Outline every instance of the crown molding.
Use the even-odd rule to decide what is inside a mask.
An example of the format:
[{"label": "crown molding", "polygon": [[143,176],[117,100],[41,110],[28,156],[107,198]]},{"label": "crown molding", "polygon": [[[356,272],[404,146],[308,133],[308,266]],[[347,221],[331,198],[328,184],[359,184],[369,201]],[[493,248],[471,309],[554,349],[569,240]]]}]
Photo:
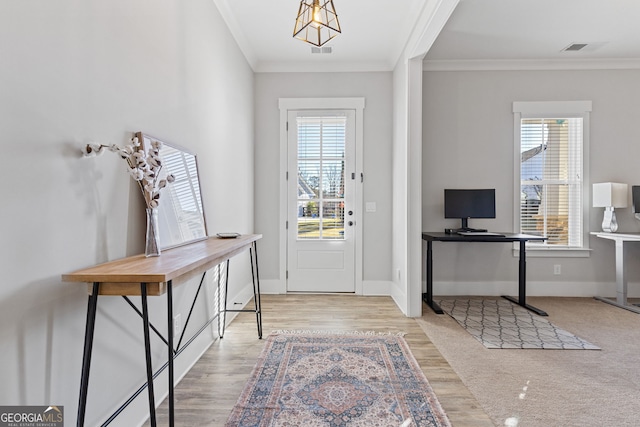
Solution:
[{"label": "crown molding", "polygon": [[251,46],[230,8],[228,0],[213,0],[215,5],[226,24],[235,41],[251,68],[255,71],[257,61],[257,57],[254,50]]},{"label": "crown molding", "polygon": [[265,61],[257,63],[254,69],[255,73],[296,72],[389,72],[393,70],[393,65],[385,61],[297,61],[293,62],[289,61],[275,61],[271,62]]},{"label": "crown molding", "polygon": [[424,6],[417,19],[406,43],[406,59],[415,58],[425,55],[432,46],[435,41],[453,12],[461,0],[426,0]]},{"label": "crown molding", "polygon": [[640,69],[640,58],[623,58],[621,59],[576,59],[568,60],[546,59],[495,60],[434,60],[424,59],[423,66],[424,71],[513,71],[536,70],[585,70]]}]

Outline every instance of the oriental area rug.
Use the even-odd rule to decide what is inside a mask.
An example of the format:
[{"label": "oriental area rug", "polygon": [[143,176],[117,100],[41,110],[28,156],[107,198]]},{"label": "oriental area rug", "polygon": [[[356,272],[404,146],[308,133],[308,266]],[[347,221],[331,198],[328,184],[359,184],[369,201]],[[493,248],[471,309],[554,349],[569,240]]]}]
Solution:
[{"label": "oriental area rug", "polygon": [[567,331],[557,327],[543,317],[505,299],[475,299],[444,299],[437,301],[444,312],[455,319],[462,327],[487,348],[494,349],[554,349],[599,350],[600,348],[578,337]]},{"label": "oriental area rug", "polygon": [[451,426],[431,387],[402,336],[362,332],[294,331],[274,332],[267,337],[265,345],[251,376],[226,423],[227,427],[269,426],[342,427],[368,427]]}]

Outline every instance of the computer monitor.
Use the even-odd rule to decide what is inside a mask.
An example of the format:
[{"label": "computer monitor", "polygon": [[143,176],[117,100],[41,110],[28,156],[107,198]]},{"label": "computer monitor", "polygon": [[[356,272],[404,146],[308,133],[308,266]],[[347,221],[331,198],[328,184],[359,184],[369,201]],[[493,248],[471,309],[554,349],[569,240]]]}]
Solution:
[{"label": "computer monitor", "polygon": [[632,186],[632,204],[633,212],[636,218],[640,220],[640,186],[634,186],[636,185]]},{"label": "computer monitor", "polygon": [[495,203],[495,189],[444,189],[444,214],[445,218],[459,218],[461,221],[461,228],[454,231],[487,231],[468,227],[468,218],[496,218]]}]

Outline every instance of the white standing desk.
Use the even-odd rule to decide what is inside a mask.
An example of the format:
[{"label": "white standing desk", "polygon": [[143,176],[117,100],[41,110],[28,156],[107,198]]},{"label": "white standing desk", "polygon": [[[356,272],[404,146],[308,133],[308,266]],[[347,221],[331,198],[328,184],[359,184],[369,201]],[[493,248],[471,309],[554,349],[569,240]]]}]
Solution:
[{"label": "white standing desk", "polygon": [[625,243],[634,242],[640,242],[640,233],[619,233],[597,232],[590,233],[600,238],[612,240],[615,242],[616,285],[616,299],[613,300],[609,298],[596,296],[595,299],[638,313],[640,313],[640,307],[628,303],[627,298],[628,288],[626,275],[625,256],[624,251]]}]

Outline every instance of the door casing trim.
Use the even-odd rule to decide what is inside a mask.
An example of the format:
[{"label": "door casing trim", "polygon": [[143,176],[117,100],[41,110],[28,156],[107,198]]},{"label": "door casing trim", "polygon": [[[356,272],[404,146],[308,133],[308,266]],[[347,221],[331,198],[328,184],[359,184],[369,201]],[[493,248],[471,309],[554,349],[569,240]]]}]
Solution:
[{"label": "door casing trim", "polygon": [[329,110],[333,109],[346,110],[355,110],[355,137],[356,151],[355,166],[356,174],[355,197],[354,202],[356,206],[354,235],[355,241],[355,294],[363,295],[363,256],[362,252],[363,246],[362,226],[363,218],[363,181],[364,177],[363,164],[363,136],[364,128],[363,121],[365,102],[365,97],[354,97],[352,98],[279,98],[280,122],[280,150],[279,173],[280,177],[279,240],[279,270],[280,280],[279,293],[283,294],[287,292],[286,280],[287,262],[287,181],[286,177],[288,161],[288,141],[287,128],[288,112],[292,110]]}]

